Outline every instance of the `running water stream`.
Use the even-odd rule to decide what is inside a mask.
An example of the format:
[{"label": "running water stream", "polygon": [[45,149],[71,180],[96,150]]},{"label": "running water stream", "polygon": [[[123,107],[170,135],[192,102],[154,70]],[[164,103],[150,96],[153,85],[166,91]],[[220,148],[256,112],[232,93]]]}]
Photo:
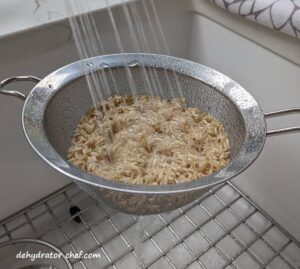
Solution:
[{"label": "running water stream", "polygon": [[[128,31],[125,35],[130,38],[131,51],[138,53],[149,53],[154,52],[158,54],[170,54],[169,50],[154,0],[121,0],[121,10],[126,22]],[[103,41],[104,35],[97,24],[86,0],[64,0],[69,16],[69,20],[80,59],[85,59],[106,54],[106,49]],[[86,64],[82,64],[88,86],[94,106],[97,110],[97,104],[107,96],[111,96],[114,93],[119,93],[117,83],[117,78],[108,63],[103,62],[96,72],[91,72],[95,67],[92,59]],[[154,67],[144,67],[142,57],[138,55],[136,59],[131,62],[127,62],[125,56],[119,55],[123,61],[132,96],[137,96],[138,92],[136,84],[132,74],[132,68],[139,68],[146,87],[147,95],[154,96],[163,96],[164,90],[158,79],[158,70]],[[151,217],[145,217],[141,216],[137,218],[134,238],[132,239],[135,255],[137,258],[138,268],[144,264],[143,259],[143,239],[145,235],[146,227],[151,224]],[[100,0],[105,5],[111,27],[118,50],[114,53],[123,53],[127,52],[124,45],[116,16],[112,8],[112,3],[108,0]],[[172,97],[178,97],[182,96],[182,90],[175,71],[171,72],[167,71],[165,66],[163,69],[168,89],[172,93]],[[155,48],[150,49],[149,43],[149,37]],[[111,135],[107,142],[112,142],[113,135]],[[143,19],[147,21],[147,28],[143,23]],[[105,107],[103,113],[105,118],[106,111]],[[122,24],[122,32],[124,28]]]},{"label": "running water stream", "polygon": [[143,216],[137,216],[137,219],[135,227],[135,235],[133,239],[134,251],[137,261],[137,266],[141,268],[143,267],[144,263],[144,256],[143,258],[144,252],[143,241],[145,236],[146,224],[147,218]]}]

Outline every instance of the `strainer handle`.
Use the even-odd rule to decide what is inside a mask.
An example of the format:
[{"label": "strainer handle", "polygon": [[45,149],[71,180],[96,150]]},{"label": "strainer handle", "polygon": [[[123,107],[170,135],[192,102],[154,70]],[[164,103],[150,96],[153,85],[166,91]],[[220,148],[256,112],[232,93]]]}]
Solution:
[{"label": "strainer handle", "polygon": [[[300,113],[300,106],[299,108],[295,108],[282,110],[268,113],[264,114],[266,119],[274,117],[282,116],[291,114]],[[281,129],[273,130],[267,132],[267,136],[272,136],[284,134],[291,133],[300,132],[300,126],[296,127],[292,127],[286,128]]]},{"label": "strainer handle", "polygon": [[27,96],[24,94],[18,91],[12,90],[4,90],[4,87],[11,83],[15,82],[28,81],[34,82],[38,82],[42,79],[40,79],[34,76],[15,76],[17,77],[12,77],[5,79],[0,82],[0,94],[9,95],[14,96],[24,101],[26,100]]}]

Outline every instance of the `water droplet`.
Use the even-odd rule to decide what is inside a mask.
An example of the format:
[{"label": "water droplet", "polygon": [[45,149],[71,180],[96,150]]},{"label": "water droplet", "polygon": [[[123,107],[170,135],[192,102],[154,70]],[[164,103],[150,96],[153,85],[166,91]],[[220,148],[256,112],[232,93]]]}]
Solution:
[{"label": "water droplet", "polygon": [[93,62],[89,62],[88,61],[87,66],[92,67],[90,66],[94,66],[94,63]]},{"label": "water droplet", "polygon": [[101,62],[101,67],[104,69],[109,68],[109,64],[103,62],[102,64]]},{"label": "water droplet", "polygon": [[135,60],[133,61],[128,63],[128,66],[131,67],[135,67],[139,65],[139,62]]}]

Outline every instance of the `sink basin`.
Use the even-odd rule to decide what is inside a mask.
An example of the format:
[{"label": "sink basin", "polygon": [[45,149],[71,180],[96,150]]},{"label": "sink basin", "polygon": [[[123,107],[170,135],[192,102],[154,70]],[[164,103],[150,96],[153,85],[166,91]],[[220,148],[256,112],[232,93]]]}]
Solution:
[{"label": "sink basin", "polygon": [[[206,0],[157,0],[158,9],[169,46],[171,55],[195,61],[213,68],[227,75],[245,87],[255,98],[266,112],[292,107],[300,106],[300,50],[299,41],[228,13]],[[0,134],[0,160],[1,182],[0,195],[2,203],[8,205],[0,207],[0,220],[70,182],[67,178],[54,171],[42,162],[30,148],[24,138],[20,121],[23,104],[9,97],[0,96],[0,122],[2,127]],[[268,140],[263,152],[253,166],[235,179],[235,184],[265,210],[296,238],[300,240],[299,167],[300,146],[298,134],[289,136],[275,137]],[[52,24],[45,25],[33,30],[21,32],[1,39],[0,44],[1,54],[0,71],[0,79],[16,75],[32,75],[42,77],[63,66],[78,59],[77,52],[70,35],[71,31],[67,20]],[[100,25],[106,54],[116,53],[118,50],[106,12],[102,10],[95,12],[96,23]],[[120,33],[123,38],[125,51],[132,52],[130,37],[126,34],[128,29],[120,8],[114,6],[113,11],[117,16],[117,23],[120,27]],[[296,116],[282,120],[269,122],[269,129],[300,124],[300,118]],[[31,85],[19,84],[14,88],[20,90],[30,89]],[[148,40],[151,52],[158,53],[151,39]],[[143,18],[142,24],[149,28],[149,22]]]}]

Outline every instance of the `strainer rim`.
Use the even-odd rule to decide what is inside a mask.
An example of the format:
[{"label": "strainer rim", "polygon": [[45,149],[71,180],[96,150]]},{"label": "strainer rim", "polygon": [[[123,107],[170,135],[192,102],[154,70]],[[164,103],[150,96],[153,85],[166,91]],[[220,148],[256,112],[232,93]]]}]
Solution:
[{"label": "strainer rim", "polygon": [[[23,129],[26,137],[32,147],[40,157],[56,170],[69,177],[77,181],[105,189],[129,193],[152,194],[150,195],[165,194],[175,194],[190,191],[195,191],[204,188],[210,187],[228,180],[242,172],[254,162],[259,155],[264,145],[266,137],[266,125],[263,111],[255,99],[245,89],[232,79],[221,73],[204,65],[187,60],[171,56],[142,53],[125,53],[119,54],[104,55],[78,61],[65,66],[53,72],[47,76],[33,88],[24,104],[22,116]],[[213,87],[224,95],[237,106],[245,123],[245,138],[237,155],[222,169],[206,177],[189,182],[177,184],[158,186],[128,184],[107,179],[84,172],[70,164],[59,155],[49,141],[44,128],[44,114],[50,101],[56,93],[68,83],[85,74],[82,65],[92,62],[95,64],[89,67],[90,71],[94,71],[99,69],[101,63],[105,62],[113,67],[124,67],[124,62],[131,62],[134,60],[145,61],[150,65],[157,68],[173,69],[180,73],[193,77]]]}]

